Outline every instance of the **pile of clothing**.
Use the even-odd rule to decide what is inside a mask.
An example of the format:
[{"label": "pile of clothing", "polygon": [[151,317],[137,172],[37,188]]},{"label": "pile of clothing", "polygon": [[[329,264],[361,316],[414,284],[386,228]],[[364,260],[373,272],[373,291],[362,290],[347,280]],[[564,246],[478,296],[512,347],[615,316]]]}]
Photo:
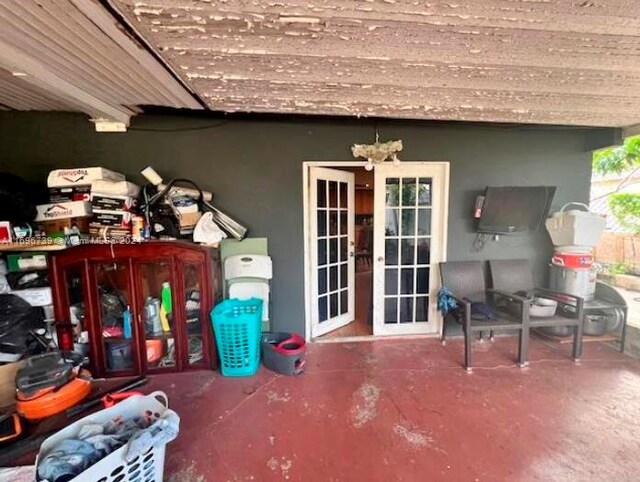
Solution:
[{"label": "pile of clothing", "polygon": [[61,482],[69,481],[102,459],[127,444],[124,458],[129,463],[137,457],[146,453],[150,448],[162,446],[176,438],[179,431],[179,417],[175,412],[168,410],[157,419],[149,412],[145,412],[143,416],[132,419],[125,419],[118,417],[105,424],[87,423],[81,427],[76,437],[63,440],[43,457],[39,462],[37,469],[38,481]]}]

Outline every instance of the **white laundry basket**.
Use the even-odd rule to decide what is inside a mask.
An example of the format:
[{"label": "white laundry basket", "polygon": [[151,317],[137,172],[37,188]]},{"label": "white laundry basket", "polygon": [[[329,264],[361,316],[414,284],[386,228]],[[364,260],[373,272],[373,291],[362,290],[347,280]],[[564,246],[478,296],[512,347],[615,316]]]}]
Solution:
[{"label": "white laundry basket", "polygon": [[[165,453],[165,445],[153,448],[129,462],[125,460],[127,445],[121,447],[96,463],[74,478],[70,482],[161,482],[163,478],[163,473]],[[128,419],[142,416],[147,411],[153,414],[153,418],[158,418],[168,411],[168,399],[165,393],[160,390],[144,396],[133,396],[120,402],[111,408],[104,409],[81,419],[46,439],[42,444],[36,460],[36,468],[39,464],[39,461],[61,442],[66,439],[73,438],[77,436],[82,426],[89,423],[105,424],[117,417]]]}]

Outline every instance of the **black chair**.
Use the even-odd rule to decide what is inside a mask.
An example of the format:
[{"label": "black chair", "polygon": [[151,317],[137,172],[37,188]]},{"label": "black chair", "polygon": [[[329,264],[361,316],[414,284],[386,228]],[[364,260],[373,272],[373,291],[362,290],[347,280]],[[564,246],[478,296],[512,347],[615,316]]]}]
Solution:
[{"label": "black chair", "polygon": [[[516,293],[526,292],[527,296],[538,297],[552,299],[558,303],[558,307],[554,316],[546,317],[530,317],[528,328],[561,327],[573,327],[574,336],[573,341],[573,351],[572,356],[574,360],[578,361],[582,355],[582,346],[584,319],[584,300],[580,297],[552,290],[535,287],[530,263],[528,259],[519,259],[515,260],[497,260],[489,261],[492,278],[492,287],[496,289]],[[528,346],[525,346],[525,357],[527,350]],[[525,359],[525,364],[529,362]]]},{"label": "black chair", "polygon": [[[440,270],[442,285],[452,293],[458,304],[458,319],[463,326],[465,348],[464,353],[464,366],[467,371],[471,371],[473,365],[472,352],[473,335],[482,332],[498,330],[515,330],[519,332],[518,366],[524,366],[526,361],[526,348],[528,344],[529,331],[527,326],[529,317],[529,302],[524,298],[508,293],[486,288],[482,264],[478,261],[463,261],[461,262],[446,262],[440,263]],[[471,307],[472,302],[482,302],[491,307],[497,319],[493,320],[482,321],[473,319]],[[501,299],[509,300],[519,306],[520,317],[499,309]]]}]

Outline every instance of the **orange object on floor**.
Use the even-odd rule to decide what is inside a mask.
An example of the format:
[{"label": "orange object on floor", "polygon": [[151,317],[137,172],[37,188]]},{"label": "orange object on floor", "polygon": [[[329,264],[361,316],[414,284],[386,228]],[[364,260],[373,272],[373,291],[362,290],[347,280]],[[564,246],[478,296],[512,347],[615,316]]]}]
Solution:
[{"label": "orange object on floor", "polygon": [[[62,412],[84,400],[91,393],[91,382],[88,378],[83,378],[78,376],[61,387],[44,389],[29,397],[25,396],[19,392],[16,396],[16,410],[20,416],[31,421],[43,419]],[[84,371],[85,375],[89,373]]]},{"label": "orange object on floor", "polygon": [[146,340],[146,350],[147,362],[150,364],[154,364],[160,361],[164,355],[163,340],[157,339]]}]

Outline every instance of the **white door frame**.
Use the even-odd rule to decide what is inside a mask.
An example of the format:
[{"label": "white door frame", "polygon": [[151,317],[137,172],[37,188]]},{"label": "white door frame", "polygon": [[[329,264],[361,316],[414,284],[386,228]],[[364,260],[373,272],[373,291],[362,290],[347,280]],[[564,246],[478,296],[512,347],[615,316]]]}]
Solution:
[{"label": "white door frame", "polygon": [[429,323],[396,323],[388,325],[384,324],[385,260],[385,185],[384,178],[376,176],[374,182],[375,189],[374,200],[374,229],[373,278],[374,283],[373,296],[373,328],[375,336],[394,336],[407,334],[436,336],[440,334],[443,327],[442,318],[437,309],[437,294],[440,286],[439,263],[446,260],[448,221],[449,177],[449,162],[404,162],[398,167],[386,163],[380,168],[387,177],[438,177],[440,182],[435,185],[431,204],[432,210],[431,222],[432,226],[430,242],[429,279]]},{"label": "white door frame", "polygon": [[[344,167],[363,167],[368,163],[365,161],[304,161],[302,181],[303,185],[303,230],[304,252],[304,291],[305,313],[305,340],[312,341],[311,331],[312,315],[312,299],[311,273],[312,265],[309,238],[310,234],[309,203],[309,197],[310,191],[309,187],[310,167],[317,167],[335,168]],[[447,261],[448,212],[449,204],[449,183],[450,177],[449,162],[426,162],[415,162],[415,164],[434,165],[446,165],[446,171],[445,188],[443,193],[443,201],[442,248],[442,254],[441,261]],[[363,340],[372,338],[364,336],[357,338]],[[403,335],[403,337],[409,338],[413,335]],[[406,161],[404,162],[414,164],[414,161]]]},{"label": "white door frame", "polygon": [[309,183],[311,167],[335,168],[344,167],[364,167],[367,163],[364,161],[304,161],[303,166],[303,212],[304,216],[303,221],[304,259],[304,291],[305,313],[305,338],[308,342],[312,340],[311,326],[313,318],[312,313],[312,308],[313,304],[312,299],[312,259],[310,245],[311,228],[309,216],[310,203],[309,202],[310,188]]}]

